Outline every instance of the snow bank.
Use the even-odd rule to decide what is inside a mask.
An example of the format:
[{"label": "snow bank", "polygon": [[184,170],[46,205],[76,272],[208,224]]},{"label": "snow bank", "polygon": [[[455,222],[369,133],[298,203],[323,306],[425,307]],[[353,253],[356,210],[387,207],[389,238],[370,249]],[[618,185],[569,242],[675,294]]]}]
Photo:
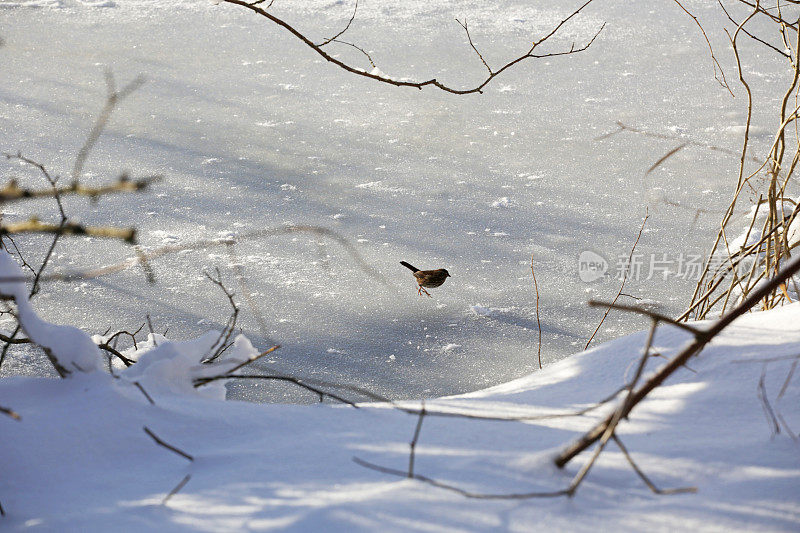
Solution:
[{"label": "snow bank", "polygon": [[[3,452],[0,456],[0,500],[7,514],[0,523],[10,530],[35,527],[47,531],[211,531],[254,530],[397,531],[596,530],[796,531],[800,521],[800,457],[797,438],[787,433],[800,431],[800,392],[795,375],[780,393],[800,350],[800,304],[743,317],[634,410],[618,433],[641,468],[661,487],[696,486],[698,493],[669,496],[653,495],[632,472],[620,450],[611,444],[573,499],[475,500],[425,484],[366,469],[351,461],[354,456],[401,471],[408,467],[408,447],[417,419],[384,405],[362,405],[360,409],[337,406],[260,405],[203,398],[190,391],[188,376],[194,374],[199,357],[216,339],[210,334],[191,342],[142,347],[139,362],[116,381],[98,373],[73,379],[9,378],[0,381],[0,402],[21,414],[21,422],[0,416]],[[551,462],[558,450],[596,422],[602,413],[516,423],[425,417],[417,446],[416,473],[472,491],[498,494],[562,489],[587,458],[583,455],[561,472]],[[645,340],[642,332],[585,351],[524,378],[472,394],[427,401],[426,409],[498,416],[565,413],[590,405],[614,391],[629,375]],[[688,340],[685,332],[670,327],[659,329],[654,342],[661,354],[669,358]],[[158,445],[143,431],[144,425],[163,440],[195,457],[192,462]],[[761,390],[782,420],[777,435],[772,418],[765,418],[759,396]],[[153,390],[154,406],[130,382],[135,379]],[[241,337],[232,353],[242,358],[253,352]],[[187,475],[188,483],[164,505],[163,498]],[[654,357],[648,372],[664,361]]]}]

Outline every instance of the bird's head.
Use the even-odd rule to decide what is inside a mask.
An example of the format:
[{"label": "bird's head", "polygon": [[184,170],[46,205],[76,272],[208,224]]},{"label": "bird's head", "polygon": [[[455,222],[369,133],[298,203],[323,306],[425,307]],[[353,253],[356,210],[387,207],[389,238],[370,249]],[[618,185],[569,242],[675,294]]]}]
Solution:
[{"label": "bird's head", "polygon": [[446,269],[441,269],[443,273],[444,273],[446,277],[452,277]]}]

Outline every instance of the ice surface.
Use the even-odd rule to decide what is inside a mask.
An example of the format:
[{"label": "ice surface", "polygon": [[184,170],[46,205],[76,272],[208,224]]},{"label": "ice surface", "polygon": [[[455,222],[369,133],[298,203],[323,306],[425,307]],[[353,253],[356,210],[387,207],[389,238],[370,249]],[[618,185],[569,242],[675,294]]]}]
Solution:
[{"label": "ice surface", "polygon": [[[36,303],[45,318],[86,328],[91,333],[139,328],[149,313],[156,332],[181,341],[221,327],[230,313],[224,295],[201,274],[218,266],[242,305],[240,323],[258,351],[280,342],[273,365],[288,373],[356,384],[396,398],[454,394],[501,383],[536,370],[537,326],[531,255],[539,284],[544,363],[549,364],[582,347],[603,313],[586,307],[587,298],[612,298],[620,283],[610,275],[588,285],[579,279],[577,257],[587,249],[605,258],[612,272],[629,252],[649,199],[651,216],[638,247],[644,265],[666,253],[674,269],[679,255],[706,252],[736,177],[737,157],[689,146],[645,178],[644,171],[678,143],[623,132],[598,141],[621,121],[643,129],[737,150],[741,139],[730,130],[744,123],[744,98],[733,98],[715,82],[704,41],[691,20],[671,3],[597,2],[565,27],[550,49],[583,42],[605,21],[606,28],[590,50],[574,56],[526,62],[506,71],[480,95],[458,97],[433,90],[399,89],[343,73],[266,21],[236,6],[203,2],[118,1],[114,2],[33,2],[43,9],[0,9],[0,133],[4,152],[21,152],[46,164],[55,173],[66,174],[103,103],[103,69],[112,68],[120,85],[142,73],[149,81],[120,105],[88,161],[86,182],[101,183],[128,169],[135,175],[162,173],[166,179],[146,193],[105,197],[95,204],[81,198],[64,198],[68,213],[84,223],[135,225],[146,249],[291,224],[320,225],[340,233],[388,282],[386,286],[367,276],[338,244],[315,235],[300,234],[240,242],[233,259],[223,247],[183,252],[153,261],[157,283],[151,287],[137,268],[92,282],[46,284]],[[566,15],[569,7],[546,2],[363,2],[347,37],[367,48],[381,70],[399,78],[435,78],[459,87],[480,81],[486,72],[453,17],[468,18],[473,39],[492,66],[512,58]],[[277,12],[320,40],[336,34],[350,18],[352,4],[323,1],[276,2]],[[134,256],[129,246],[95,239],[74,237],[59,244],[51,269],[91,269]],[[694,281],[644,270],[640,277],[628,280],[625,293],[654,300],[667,315],[684,310]],[[402,259],[424,268],[447,268],[453,277],[429,297],[418,297],[414,280],[397,262]],[[729,78],[735,78],[718,7],[697,2],[691,6],[709,29]],[[256,400],[314,401],[314,397],[272,384],[233,387],[232,396]],[[786,66],[762,54],[749,68],[758,70],[757,97],[772,98]],[[4,363],[2,374],[49,372],[38,353],[18,352]],[[597,335],[599,342],[641,328],[640,318],[611,314]],[[757,108],[751,142],[755,152],[771,142],[769,109]],[[55,216],[51,201],[9,206],[8,219]],[[268,330],[262,331],[229,266],[240,263]],[[9,162],[1,174],[42,186],[39,175]],[[372,70],[359,51],[331,43],[330,51]],[[19,239],[25,249],[44,248],[44,238]],[[477,316],[472,305],[508,311]]]}]

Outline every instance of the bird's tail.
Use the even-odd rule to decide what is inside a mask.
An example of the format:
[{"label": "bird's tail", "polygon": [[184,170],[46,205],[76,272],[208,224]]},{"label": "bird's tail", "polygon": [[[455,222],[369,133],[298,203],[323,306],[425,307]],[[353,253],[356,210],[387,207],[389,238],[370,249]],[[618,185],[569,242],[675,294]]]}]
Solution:
[{"label": "bird's tail", "polygon": [[404,261],[400,261],[400,264],[411,270],[413,272],[417,272],[420,270],[419,269]]}]

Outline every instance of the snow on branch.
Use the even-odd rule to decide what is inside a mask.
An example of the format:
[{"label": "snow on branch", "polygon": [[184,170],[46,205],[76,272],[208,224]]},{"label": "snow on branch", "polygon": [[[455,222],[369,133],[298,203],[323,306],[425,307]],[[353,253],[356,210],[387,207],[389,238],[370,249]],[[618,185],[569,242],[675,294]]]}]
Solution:
[{"label": "snow on branch", "polygon": [[65,236],[71,236],[82,235],[103,238],[119,239],[132,244],[136,243],[136,232],[135,228],[120,228],[100,226],[87,226],[79,223],[69,222],[62,224],[46,223],[41,221],[36,217],[32,217],[28,220],[14,223],[0,225],[0,236],[21,234],[24,233],[42,233]]},{"label": "snow on branch", "polygon": [[[21,328],[32,342],[42,348],[55,369],[61,377],[66,377],[76,370],[86,372],[101,370],[102,358],[98,348],[88,335],[80,329],[70,326],[52,324],[41,319],[33,308],[24,281],[0,281],[0,298],[13,300],[17,306],[16,317]],[[0,279],[12,279],[22,277],[22,271],[6,250],[0,250]]]},{"label": "snow on branch", "polygon": [[15,159],[21,163],[37,168],[51,186],[45,189],[20,188],[16,180],[12,179],[0,191],[0,205],[7,202],[41,198],[53,198],[57,204],[61,218],[58,224],[41,222],[35,215],[26,221],[0,224],[0,236],[28,233],[46,233],[58,236],[67,235],[85,235],[103,238],[117,238],[129,243],[136,243],[136,232],[134,228],[118,228],[110,226],[87,226],[69,221],[61,202],[61,195],[72,194],[87,196],[94,200],[105,194],[127,192],[137,192],[143,190],[153,183],[160,180],[162,176],[152,176],[132,181],[124,172],[115,183],[97,187],[84,186],[75,178],[69,186],[58,186],[58,177],[53,177],[43,164],[24,156],[19,152],[15,154],[3,153],[8,160]]},{"label": "snow on branch", "polygon": [[[35,198],[54,198],[57,194],[62,196],[71,194],[89,197],[94,200],[104,195],[115,193],[135,192],[140,191],[161,180],[162,176],[156,175],[133,180],[124,172],[116,181],[110,184],[93,187],[84,185],[79,182],[73,182],[69,185],[43,189],[21,188],[16,179],[11,179],[0,191],[0,203],[4,203]],[[7,158],[17,158],[22,159],[19,154],[15,155],[5,154]]]}]

